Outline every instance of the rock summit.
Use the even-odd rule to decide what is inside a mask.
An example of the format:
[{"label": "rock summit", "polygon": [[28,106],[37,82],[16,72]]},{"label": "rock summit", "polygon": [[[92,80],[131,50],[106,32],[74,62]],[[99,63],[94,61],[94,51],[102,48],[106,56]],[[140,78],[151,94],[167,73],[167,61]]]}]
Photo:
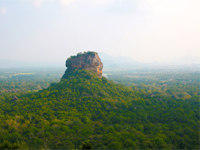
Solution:
[{"label": "rock summit", "polygon": [[98,77],[102,77],[102,73],[103,65],[100,58],[99,57],[97,52],[86,52],[82,53],[78,53],[77,56],[73,56],[69,57],[66,61],[66,65],[67,69],[66,69],[65,73],[62,78],[68,78],[69,73],[74,71],[77,70],[85,69],[86,70],[91,70],[97,73]]}]

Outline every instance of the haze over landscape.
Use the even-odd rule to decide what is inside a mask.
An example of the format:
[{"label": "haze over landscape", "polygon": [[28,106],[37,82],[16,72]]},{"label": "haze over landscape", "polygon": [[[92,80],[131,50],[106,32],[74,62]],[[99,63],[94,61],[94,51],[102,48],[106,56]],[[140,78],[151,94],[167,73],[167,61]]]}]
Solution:
[{"label": "haze over landscape", "polygon": [[[74,55],[79,52],[90,50],[105,53],[112,56],[125,56],[141,63],[158,62],[172,62],[179,59],[190,58],[190,60],[198,60],[200,51],[200,17],[199,0],[135,0],[31,0],[27,1],[23,0],[9,1],[5,0],[1,0],[0,7],[0,42],[1,40],[0,49],[0,60],[5,61],[13,60],[28,63],[57,63],[62,64],[69,56]],[[188,64],[196,63],[200,63],[197,61],[191,62]]]},{"label": "haze over landscape", "polygon": [[58,149],[87,150],[144,149],[152,150],[163,149],[185,149],[200,150],[200,132],[199,128],[200,118],[200,90],[199,86],[200,64],[200,0],[0,0],[0,107],[0,150],[17,149],[42,149],[53,150]]}]

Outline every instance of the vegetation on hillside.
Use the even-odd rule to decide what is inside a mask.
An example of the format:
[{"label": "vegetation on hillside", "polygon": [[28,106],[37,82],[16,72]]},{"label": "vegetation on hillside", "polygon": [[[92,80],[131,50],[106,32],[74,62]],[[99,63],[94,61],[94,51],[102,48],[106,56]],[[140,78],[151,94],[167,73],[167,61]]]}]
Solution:
[{"label": "vegetation on hillside", "polygon": [[[151,86],[143,84],[133,85],[126,86],[122,84],[116,84],[113,80],[108,80],[104,77],[98,78],[96,74],[92,72],[84,70],[80,70],[71,73],[69,79],[64,79],[57,83],[52,83],[48,88],[32,93],[18,94],[18,100],[12,101],[12,93],[5,93],[1,95],[0,104],[0,143],[10,142],[10,144],[19,143],[18,145],[32,149],[40,148],[51,149],[83,149],[89,145],[94,149],[199,149],[199,95],[196,91],[199,85],[193,84],[187,86],[191,86],[190,97],[184,97],[174,98],[172,93],[177,91],[168,91],[167,86],[160,86],[156,83]],[[187,88],[180,90],[181,84],[175,89],[180,93],[184,93]],[[125,85],[128,83],[133,84],[133,82],[124,80]],[[118,78],[118,82],[123,81]]]},{"label": "vegetation on hillside", "polygon": [[76,54],[78,55],[70,56],[67,60],[75,58],[81,56],[85,55],[85,54],[93,56],[96,54],[99,54],[97,52],[89,51],[85,52],[85,50],[82,54],[82,52],[78,53]]}]

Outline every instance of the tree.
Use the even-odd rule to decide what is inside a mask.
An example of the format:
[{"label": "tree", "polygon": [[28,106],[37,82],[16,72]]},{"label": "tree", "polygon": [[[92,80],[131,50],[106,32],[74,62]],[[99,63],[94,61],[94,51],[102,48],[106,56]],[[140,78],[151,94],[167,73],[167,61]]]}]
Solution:
[{"label": "tree", "polygon": [[88,143],[84,143],[82,149],[83,150],[88,150],[92,149],[91,145]]},{"label": "tree", "polygon": [[0,143],[0,148],[1,150],[14,149],[20,149],[20,144],[18,143],[13,143],[13,144],[8,141],[4,141],[1,145]]}]

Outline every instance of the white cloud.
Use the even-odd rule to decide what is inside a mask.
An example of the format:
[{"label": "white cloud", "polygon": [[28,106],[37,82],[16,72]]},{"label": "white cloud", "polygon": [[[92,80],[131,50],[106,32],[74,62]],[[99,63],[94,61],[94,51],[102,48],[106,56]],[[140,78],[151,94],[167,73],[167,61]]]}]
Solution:
[{"label": "white cloud", "polygon": [[137,3],[140,9],[144,10],[144,9],[148,11],[151,15],[172,15],[176,14],[181,15],[178,13],[193,13],[195,9],[199,11],[198,6],[200,5],[200,1],[198,0],[191,0],[193,1],[187,0],[137,0]]},{"label": "white cloud", "polygon": [[38,8],[42,6],[44,4],[42,3],[49,2],[53,2],[53,0],[33,0],[33,4]]},{"label": "white cloud", "polygon": [[[151,61],[156,60],[161,62],[166,61],[173,57],[183,57],[187,55],[192,55],[194,56],[199,54],[200,40],[200,16],[199,18],[200,11],[199,7],[200,1],[198,0],[161,0],[137,0],[137,9],[141,12],[143,19],[145,19],[144,23],[137,30],[137,32],[130,33],[128,34],[124,34],[125,38],[125,44],[128,40],[127,48],[129,51],[129,55],[135,56],[135,59],[139,58],[143,61]],[[139,51],[132,52],[129,50],[133,47]]]},{"label": "white cloud", "polygon": [[60,2],[62,6],[66,6],[76,1],[74,0],[60,0]]},{"label": "white cloud", "polygon": [[91,2],[95,4],[100,5],[111,3],[112,3],[117,0],[91,0]]},{"label": "white cloud", "polygon": [[7,10],[4,6],[2,9],[1,7],[1,13],[4,14],[8,11]]},{"label": "white cloud", "polygon": [[[46,2],[52,2],[55,0],[33,0],[33,5],[34,3],[35,7],[39,8]],[[62,6],[66,6],[76,1],[74,0],[59,0],[59,1]]]},{"label": "white cloud", "polygon": [[33,0],[34,5],[38,8],[42,6],[42,4],[47,0]]},{"label": "white cloud", "polygon": [[[118,0],[85,0],[87,1],[79,0],[59,0],[59,3],[63,6],[69,6],[67,5],[71,4],[75,2],[78,2],[79,4],[83,2],[87,2],[97,5],[105,5],[110,4]],[[55,0],[32,0],[34,5],[35,5],[35,7],[39,8],[46,2],[52,2]]]}]

